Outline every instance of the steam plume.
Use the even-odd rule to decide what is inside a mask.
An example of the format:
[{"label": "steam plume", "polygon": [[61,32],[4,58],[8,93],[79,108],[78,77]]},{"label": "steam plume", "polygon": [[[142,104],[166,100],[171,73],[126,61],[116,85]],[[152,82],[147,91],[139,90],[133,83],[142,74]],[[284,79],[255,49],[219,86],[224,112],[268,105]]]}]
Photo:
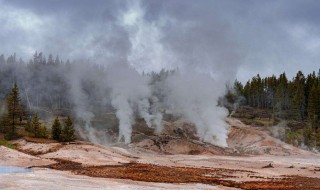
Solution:
[{"label": "steam plume", "polygon": [[221,86],[220,81],[214,80],[210,76],[203,73],[199,74],[193,72],[185,71],[186,72],[179,73],[167,79],[168,93],[168,103],[171,107],[174,113],[181,114],[195,124],[198,135],[201,140],[214,144],[222,146],[227,146],[226,140],[227,138],[227,126],[224,119],[225,119],[228,113],[225,108],[216,106],[221,90]]},{"label": "steam plume", "polygon": [[131,140],[132,126],[134,122],[134,113],[140,109],[141,114],[150,126],[150,117],[147,112],[149,105],[145,102],[150,96],[151,92],[148,86],[148,81],[144,78],[134,69],[125,64],[119,64],[117,65],[113,65],[108,69],[107,78],[108,84],[111,90],[111,102],[112,106],[116,109],[116,115],[119,120],[119,140],[124,139],[125,143],[130,143]]}]

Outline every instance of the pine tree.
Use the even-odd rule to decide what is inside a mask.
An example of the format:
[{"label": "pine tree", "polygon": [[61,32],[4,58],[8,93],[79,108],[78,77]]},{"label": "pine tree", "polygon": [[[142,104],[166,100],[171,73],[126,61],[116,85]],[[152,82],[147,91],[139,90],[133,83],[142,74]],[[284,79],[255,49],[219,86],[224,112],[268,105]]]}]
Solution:
[{"label": "pine tree", "polygon": [[275,76],[273,74],[273,76],[266,79],[267,86],[266,89],[266,100],[267,108],[272,109],[274,109],[275,96],[277,80]]},{"label": "pine tree", "polygon": [[237,96],[243,96],[244,94],[244,88],[242,84],[237,79],[234,83],[234,89]]},{"label": "pine tree", "polygon": [[48,138],[48,134],[47,129],[45,126],[40,126],[40,133],[39,131],[40,136],[38,137],[43,138]]},{"label": "pine tree", "polygon": [[318,116],[317,114],[319,107],[318,108],[319,102],[319,95],[320,95],[318,91],[316,90],[318,89],[316,84],[313,84],[313,85],[310,92],[309,91],[308,103],[308,107],[307,109],[309,121],[313,123],[314,122],[317,120]]},{"label": "pine tree", "polygon": [[300,71],[299,71],[296,76],[292,84],[290,89],[292,94],[291,101],[291,114],[294,119],[299,120],[303,120],[306,114],[306,107],[305,100],[306,102],[305,93],[305,78],[302,72]]},{"label": "pine tree", "polygon": [[8,113],[6,118],[4,118],[4,124],[7,128],[7,133],[6,138],[8,139],[12,139],[16,137],[17,136],[16,131],[16,121],[21,115],[21,111],[20,98],[18,86],[15,82],[14,85],[11,91],[11,92],[7,98],[6,102],[7,104],[7,111]]},{"label": "pine tree", "polygon": [[0,57],[0,65],[3,66],[4,65],[6,61],[5,62],[5,58],[3,54],[1,54]]},{"label": "pine tree", "polygon": [[309,101],[308,103],[309,99],[309,96],[313,86],[317,79],[315,72],[312,72],[314,73],[308,75],[306,79],[305,88],[305,89],[306,105],[308,105]]},{"label": "pine tree", "polygon": [[76,139],[75,135],[75,131],[74,128],[73,123],[70,117],[69,116],[65,122],[65,125],[64,126],[62,136],[63,134],[63,141],[68,142],[74,141]]},{"label": "pine tree", "polygon": [[25,127],[25,130],[28,132],[33,133],[32,122],[32,120],[31,122],[28,118],[27,123]]},{"label": "pine tree", "polygon": [[40,124],[39,119],[37,115],[36,114],[33,118],[32,123],[32,129],[34,136],[34,137],[39,138],[41,137],[41,122]]},{"label": "pine tree", "polygon": [[53,65],[54,63],[53,56],[51,53],[48,58],[47,64],[49,65]]},{"label": "pine tree", "polygon": [[57,116],[52,126],[52,137],[55,141],[56,140],[60,141],[61,140],[61,136],[62,130],[60,122]]},{"label": "pine tree", "polygon": [[247,101],[247,104],[250,105],[251,105],[252,100],[251,97],[251,91],[250,93],[251,89],[250,91],[251,85],[250,79],[249,81],[247,81],[246,85],[244,87],[244,95]]},{"label": "pine tree", "polygon": [[41,125],[40,120],[39,122],[39,118],[36,114],[34,118],[33,116],[32,124],[32,128],[33,136],[36,138],[48,138],[48,135],[46,127]]},{"label": "pine tree", "polygon": [[0,132],[3,133],[7,133],[8,132],[8,128],[11,126],[8,126],[8,122],[9,123],[7,115],[6,115],[0,118]]},{"label": "pine tree", "polygon": [[285,115],[287,108],[288,110],[289,103],[288,98],[289,100],[288,89],[288,81],[285,73],[281,74],[277,82],[278,84],[276,88],[274,106],[275,107],[274,111],[278,117],[283,118],[286,114]]},{"label": "pine tree", "polygon": [[54,62],[55,65],[59,65],[60,63],[60,61],[59,56],[56,56],[56,58]]}]

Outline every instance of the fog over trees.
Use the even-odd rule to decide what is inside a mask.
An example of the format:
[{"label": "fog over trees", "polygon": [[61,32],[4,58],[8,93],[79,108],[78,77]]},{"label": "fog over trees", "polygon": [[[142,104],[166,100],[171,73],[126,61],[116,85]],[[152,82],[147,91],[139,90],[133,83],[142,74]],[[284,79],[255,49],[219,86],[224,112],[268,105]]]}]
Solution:
[{"label": "fog over trees", "polygon": [[[42,118],[71,115],[76,119],[75,128],[83,139],[102,144],[110,142],[109,138],[100,136],[113,126],[106,124],[100,125],[91,121],[107,113],[114,113],[120,123],[117,127],[119,135],[119,140],[127,143],[131,141],[132,126],[137,118],[143,118],[149,127],[154,127],[157,133],[161,132],[162,126],[162,119],[169,113],[176,116],[183,116],[196,124],[198,134],[201,140],[226,146],[227,129],[224,119],[228,114],[226,109],[217,105],[217,101],[224,92],[224,82],[219,78],[213,79],[210,75],[185,69],[183,71],[175,70],[162,70],[158,73],[154,72],[148,73],[140,73],[134,68],[127,64],[116,64],[106,66],[92,63],[88,60],[68,61],[61,60],[58,56],[49,55],[47,59],[43,53],[35,52],[32,59],[26,61],[17,58],[15,54],[8,57],[1,55],[0,86],[0,98],[5,98],[15,82],[20,86],[21,101],[26,111],[30,113],[36,113]],[[191,94],[189,90],[191,84],[195,89]]]}]

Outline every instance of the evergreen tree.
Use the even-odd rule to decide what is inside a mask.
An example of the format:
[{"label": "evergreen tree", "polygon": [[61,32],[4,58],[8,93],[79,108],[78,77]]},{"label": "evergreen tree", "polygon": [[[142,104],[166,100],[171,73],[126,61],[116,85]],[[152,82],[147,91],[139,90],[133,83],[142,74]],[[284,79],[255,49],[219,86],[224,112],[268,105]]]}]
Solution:
[{"label": "evergreen tree", "polygon": [[49,65],[53,65],[54,63],[53,55],[51,53],[48,58],[47,64]]},{"label": "evergreen tree", "polygon": [[0,57],[0,65],[4,65],[5,63],[5,58],[3,54],[1,54]]},{"label": "evergreen tree", "polygon": [[2,133],[6,133],[8,129],[7,130],[8,126],[7,128],[8,123],[8,119],[7,116],[3,116],[5,117],[1,117],[0,120],[0,132]]},{"label": "evergreen tree", "polygon": [[280,76],[277,83],[278,83],[276,90],[275,97],[275,102],[274,104],[275,108],[274,110],[277,116],[281,118],[282,118],[286,115],[285,113],[288,108],[289,104],[288,101],[289,97],[288,92],[288,81],[285,73],[284,73],[280,75]]},{"label": "evergreen tree", "polygon": [[309,96],[313,86],[317,79],[315,72],[312,72],[314,73],[308,75],[306,79],[305,88],[306,106],[307,104],[308,106]]},{"label": "evergreen tree", "polygon": [[51,135],[54,140],[56,140],[60,141],[61,140],[61,136],[62,130],[60,122],[58,118],[59,117],[56,117],[52,126],[52,133]]},{"label": "evergreen tree", "polygon": [[45,126],[40,126],[40,133],[39,131],[40,136],[38,137],[43,138],[48,138],[48,134],[47,129]]},{"label": "evergreen tree", "polygon": [[249,80],[244,87],[244,97],[246,98],[248,106],[249,105],[253,104],[252,103],[251,87],[251,83],[250,80]]},{"label": "evergreen tree", "polygon": [[18,86],[15,82],[14,85],[8,97],[7,95],[7,101],[6,99],[7,107],[7,111],[8,113],[6,118],[4,118],[4,125],[5,125],[7,129],[7,133],[6,138],[8,139],[12,139],[16,137],[17,136],[16,131],[16,124],[19,123],[15,120],[21,116],[21,111],[20,98]]},{"label": "evergreen tree", "polygon": [[32,123],[32,128],[33,136],[36,138],[48,138],[48,135],[46,127],[41,125],[40,120],[39,122],[39,118],[36,114],[33,118]]},{"label": "evergreen tree", "polygon": [[56,56],[56,58],[54,62],[55,65],[59,65],[60,63],[60,61],[59,56]]},{"label": "evergreen tree", "polygon": [[270,109],[274,109],[275,96],[277,80],[275,76],[273,75],[272,77],[268,77],[266,80],[266,88],[265,86],[266,91],[265,94],[266,92],[265,98],[266,103],[266,107]]},{"label": "evergreen tree", "polygon": [[299,71],[296,76],[291,86],[291,91],[292,95],[291,100],[291,105],[292,103],[291,109],[292,117],[297,120],[303,120],[306,114],[306,109],[305,100],[306,102],[305,93],[305,78],[302,72],[300,71]]},{"label": "evergreen tree", "polygon": [[75,131],[74,128],[73,123],[70,117],[69,116],[65,122],[65,125],[64,126],[62,136],[63,134],[63,141],[68,142],[74,141],[76,139],[75,135]]},{"label": "evergreen tree", "polygon": [[28,118],[27,123],[25,127],[25,130],[28,132],[33,133],[32,122],[32,120],[31,122]]},{"label": "evergreen tree", "polygon": [[32,129],[34,137],[39,138],[41,137],[41,122],[40,124],[39,119],[37,115],[35,115],[32,120]]},{"label": "evergreen tree", "polygon": [[307,112],[308,110],[308,115],[309,121],[313,123],[313,125],[315,124],[318,119],[319,116],[318,115],[320,107],[319,106],[319,96],[320,94],[318,90],[318,85],[314,83],[309,94],[308,103],[308,107]]},{"label": "evergreen tree", "polygon": [[235,92],[238,96],[244,96],[244,88],[242,84],[237,79],[234,84],[234,88]]}]

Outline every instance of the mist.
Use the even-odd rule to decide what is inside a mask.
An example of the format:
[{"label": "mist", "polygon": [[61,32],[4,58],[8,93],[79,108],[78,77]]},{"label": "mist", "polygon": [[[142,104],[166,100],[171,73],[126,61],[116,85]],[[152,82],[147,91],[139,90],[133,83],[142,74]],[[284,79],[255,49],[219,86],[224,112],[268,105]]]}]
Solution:
[{"label": "mist", "polygon": [[141,76],[138,72],[131,68],[127,65],[115,65],[110,68],[108,68],[107,77],[108,84],[111,90],[111,102],[112,106],[116,109],[116,115],[119,120],[119,142],[123,137],[125,143],[130,143],[131,139],[132,127],[135,117],[134,113],[139,113],[144,119],[150,128],[150,116],[148,112],[149,107],[148,100],[150,96],[151,92],[148,86],[147,80]]},{"label": "mist", "polygon": [[222,84],[218,79],[215,79],[204,73],[195,73],[191,71],[185,71],[169,77],[166,82],[168,89],[167,97],[168,101],[167,103],[175,114],[181,114],[195,124],[200,140],[222,146],[228,146],[226,141],[228,132],[227,129],[227,125],[224,119],[228,116],[228,111],[223,107],[217,106],[219,97],[222,97],[224,92]]},{"label": "mist", "polygon": [[[115,127],[95,122],[98,118],[103,117],[103,113],[114,113],[117,119],[118,142],[131,143],[132,128],[137,118],[142,118],[148,127],[155,129],[155,133],[161,134],[164,113],[171,113],[194,123],[200,140],[221,146],[226,146],[226,140],[228,132],[227,125],[224,120],[228,114],[225,108],[218,106],[218,99],[225,94],[225,84],[235,79],[238,69],[242,63],[243,55],[227,24],[204,3],[195,6],[190,2],[184,3],[177,1],[165,3],[156,1],[140,1],[120,3],[116,1],[110,1],[110,6],[97,8],[96,12],[88,11],[94,15],[104,15],[98,19],[102,23],[90,22],[97,18],[85,17],[77,11],[72,11],[68,13],[65,20],[60,22],[61,29],[52,29],[50,33],[46,32],[31,42],[27,52],[17,47],[18,52],[25,52],[19,62],[16,54],[9,56],[14,64],[9,65],[8,61],[2,61],[3,68],[11,71],[8,79],[1,82],[8,90],[15,80],[22,88],[22,100],[27,103],[29,109],[35,112],[47,111],[54,114],[69,113],[76,119],[76,129],[81,138],[100,144],[107,144],[114,141],[107,133]],[[59,19],[51,16],[52,12],[46,17],[37,17],[45,13],[38,10],[18,8],[18,12],[24,10],[32,18],[39,18],[39,22],[33,22],[35,28],[42,27],[44,23],[50,23],[55,27]],[[34,53],[36,50],[63,55],[62,58],[49,55],[47,59],[44,53]],[[49,39],[50,45],[45,46],[33,45],[43,43],[43,38]],[[79,30],[68,39],[64,36],[75,30]],[[88,22],[83,23],[78,20],[73,23],[75,16]],[[13,5],[6,4],[6,11],[11,10]],[[33,58],[29,62],[24,60],[30,58],[33,53]],[[24,25],[17,25],[19,29]]]}]

